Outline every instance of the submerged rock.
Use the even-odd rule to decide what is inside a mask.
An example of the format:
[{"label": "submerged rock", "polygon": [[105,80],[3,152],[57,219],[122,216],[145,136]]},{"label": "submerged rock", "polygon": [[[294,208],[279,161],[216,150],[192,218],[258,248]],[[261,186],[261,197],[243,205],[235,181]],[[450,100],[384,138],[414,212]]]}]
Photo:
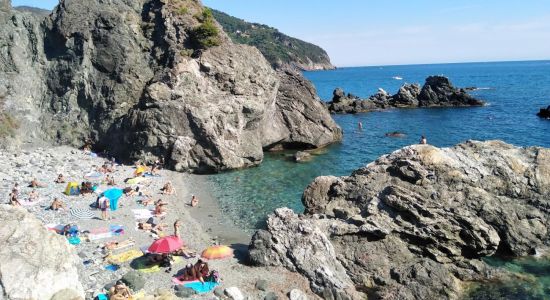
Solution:
[{"label": "submerged rock", "polygon": [[299,151],[295,153],[293,157],[295,162],[305,162],[311,159],[311,154],[307,152],[301,151]]},{"label": "submerged rock", "polygon": [[22,208],[18,208],[1,204],[0,209],[0,219],[2,223],[0,230],[0,295],[2,299],[50,299],[84,299],[84,291],[79,279],[77,266],[81,263],[75,251],[64,237],[47,230],[39,220]]},{"label": "submerged rock", "polygon": [[541,108],[538,114],[537,115],[542,118],[550,119],[550,106],[546,107],[548,108]]},{"label": "submerged rock", "polygon": [[474,98],[468,94],[466,89],[459,89],[454,87],[448,78],[441,76],[431,76],[427,78],[423,87],[417,84],[404,84],[394,96],[381,89],[374,95],[366,99],[345,96],[345,92],[339,88],[334,91],[334,96],[332,102],[327,103],[326,106],[331,113],[356,113],[391,108],[443,107],[478,106],[484,105],[483,101]]},{"label": "submerged rock", "polygon": [[494,255],[526,256],[547,245],[550,241],[547,228],[550,224],[550,149],[538,148],[519,148],[498,141],[480,142],[470,141],[451,148],[438,148],[427,145],[410,146],[380,158],[346,177],[318,177],[304,192],[305,215],[300,216],[288,209],[279,209],[267,220],[267,230],[257,231],[250,245],[250,259],[254,264],[284,266],[309,278],[312,290],[326,299],[341,297],[357,297],[357,291],[367,291],[376,297],[402,299],[455,299],[461,292],[461,282],[491,279],[497,272],[483,262],[481,258]]}]

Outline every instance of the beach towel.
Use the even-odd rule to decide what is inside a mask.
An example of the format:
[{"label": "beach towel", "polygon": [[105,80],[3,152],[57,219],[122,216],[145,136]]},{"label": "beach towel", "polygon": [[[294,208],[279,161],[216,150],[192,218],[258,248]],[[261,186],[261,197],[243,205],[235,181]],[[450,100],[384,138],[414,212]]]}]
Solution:
[{"label": "beach towel", "polygon": [[183,281],[183,276],[178,276],[180,277],[174,277],[172,278],[172,282],[177,285],[183,285],[196,282],[200,282],[198,280],[188,281]]},{"label": "beach towel", "polygon": [[98,172],[91,172],[84,175],[84,178],[89,181],[101,181],[103,179],[104,175],[102,173]]},{"label": "beach towel", "polygon": [[39,203],[40,201],[41,200],[35,201],[28,201],[24,200],[22,201],[18,201],[20,202],[22,206],[33,206]]},{"label": "beach towel", "polygon": [[190,283],[184,284],[184,287],[190,288],[194,290],[198,293],[200,294],[205,293],[207,293],[211,291],[217,286],[220,284],[213,282],[203,282],[205,283],[199,282],[194,282]]},{"label": "beach towel", "polygon": [[114,272],[118,270],[119,269],[121,268],[117,265],[112,264],[110,265],[105,266],[105,270],[111,271]]},{"label": "beach towel", "polygon": [[106,258],[106,262],[107,261],[113,264],[120,264],[137,258],[143,256],[143,254],[140,250],[134,249],[132,249],[115,255],[111,255]]},{"label": "beach towel", "polygon": [[99,227],[97,228],[96,228],[89,230],[89,233],[94,234],[106,233],[110,231],[109,228],[105,227]]},{"label": "beach towel", "polygon": [[148,180],[148,178],[142,177],[136,177],[134,178],[129,179],[128,178],[127,183],[131,185],[136,185]]},{"label": "beach towel", "polygon": [[78,237],[72,237],[68,238],[68,240],[71,245],[79,245],[81,243],[81,239]]},{"label": "beach towel", "polygon": [[124,227],[121,225],[110,225],[109,227],[109,231],[113,233],[114,236],[119,236],[124,234]]},{"label": "beach towel", "polygon": [[88,234],[88,240],[91,241],[101,240],[102,239],[109,238],[113,237],[113,234],[110,230],[109,232],[93,234],[92,233]]},{"label": "beach towel", "polygon": [[131,263],[131,267],[136,270],[143,273],[155,273],[160,271],[161,269],[159,265],[158,264],[152,265],[147,265],[147,260],[145,257],[141,257],[136,259]]},{"label": "beach towel", "polygon": [[148,219],[153,216],[153,211],[152,211],[148,209],[132,209],[132,211],[134,214],[135,219]]}]

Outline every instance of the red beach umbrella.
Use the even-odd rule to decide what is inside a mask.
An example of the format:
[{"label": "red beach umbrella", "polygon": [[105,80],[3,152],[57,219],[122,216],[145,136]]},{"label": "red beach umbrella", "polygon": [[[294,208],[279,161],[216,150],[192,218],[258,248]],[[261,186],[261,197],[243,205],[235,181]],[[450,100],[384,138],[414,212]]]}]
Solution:
[{"label": "red beach umbrella", "polygon": [[233,256],[233,249],[227,246],[220,245],[216,245],[208,248],[202,252],[201,257],[208,260],[221,259],[228,258]]},{"label": "red beach umbrella", "polygon": [[179,249],[183,246],[183,242],[179,237],[173,236],[168,236],[157,240],[152,243],[148,250],[150,253],[163,254],[168,254],[175,251]]}]

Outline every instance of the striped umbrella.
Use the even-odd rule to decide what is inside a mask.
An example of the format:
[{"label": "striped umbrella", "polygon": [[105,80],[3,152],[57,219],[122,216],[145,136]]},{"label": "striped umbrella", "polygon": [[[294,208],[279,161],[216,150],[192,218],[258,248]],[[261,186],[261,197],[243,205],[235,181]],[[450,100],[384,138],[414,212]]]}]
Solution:
[{"label": "striped umbrella", "polygon": [[227,246],[219,245],[215,245],[217,246],[212,246],[204,250],[201,255],[202,258],[210,260],[218,259],[222,259],[226,258],[233,257],[233,249]]},{"label": "striped umbrella", "polygon": [[70,210],[70,214],[75,217],[81,219],[92,219],[96,216],[95,215],[91,210],[88,209],[74,208]]}]

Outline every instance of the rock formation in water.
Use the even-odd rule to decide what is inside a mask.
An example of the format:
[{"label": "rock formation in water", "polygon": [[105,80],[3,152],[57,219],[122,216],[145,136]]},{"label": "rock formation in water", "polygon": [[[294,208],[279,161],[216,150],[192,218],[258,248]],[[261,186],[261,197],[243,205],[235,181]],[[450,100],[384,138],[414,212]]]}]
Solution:
[{"label": "rock formation in water", "polygon": [[0,299],[80,299],[84,299],[84,291],[79,279],[77,267],[81,262],[74,249],[64,237],[47,230],[40,221],[24,209],[1,204],[0,209],[0,219],[2,223],[0,230]]},{"label": "rock formation in water", "polygon": [[362,99],[352,95],[346,95],[342,89],[336,89],[331,102],[325,103],[331,113],[355,113],[392,108],[440,107],[453,107],[480,106],[484,105],[484,102],[475,98],[468,94],[466,89],[459,89],[454,87],[448,78],[441,76],[431,76],[427,78],[423,87],[417,84],[404,84],[395,95],[391,95],[382,89],[376,94],[366,99]]},{"label": "rock formation in water", "polygon": [[546,107],[548,108],[541,108],[538,114],[536,115],[542,118],[550,119],[550,106]]},{"label": "rock formation in water", "polygon": [[252,47],[233,44],[206,10],[196,1],[143,0],[130,2],[121,0],[105,2],[97,0],[86,1],[62,0],[49,17],[9,9],[5,1],[0,16],[0,112],[7,117],[0,120],[0,134],[5,145],[44,142],[80,146],[89,137],[98,151],[106,150],[124,160],[165,158],[169,167],[182,171],[211,172],[257,165],[262,161],[264,149],[289,148],[311,149],[321,147],[340,140],[342,133],[320,102],[312,85],[299,74],[291,71],[274,71],[258,50]]},{"label": "rock formation in water", "polygon": [[267,230],[257,231],[250,245],[250,259],[254,264],[283,266],[301,273],[309,279],[313,290],[326,299],[344,299],[356,297],[358,291],[370,294],[368,299],[455,299],[460,295],[462,282],[487,279],[499,274],[484,263],[481,258],[494,255],[525,256],[548,246],[550,218],[550,148],[518,148],[498,141],[480,142],[470,141],[451,148],[438,148],[428,145],[414,145],[384,156],[346,177],[318,177],[305,191],[302,198],[305,209],[305,215],[298,215],[288,209],[279,209],[267,220]]}]

